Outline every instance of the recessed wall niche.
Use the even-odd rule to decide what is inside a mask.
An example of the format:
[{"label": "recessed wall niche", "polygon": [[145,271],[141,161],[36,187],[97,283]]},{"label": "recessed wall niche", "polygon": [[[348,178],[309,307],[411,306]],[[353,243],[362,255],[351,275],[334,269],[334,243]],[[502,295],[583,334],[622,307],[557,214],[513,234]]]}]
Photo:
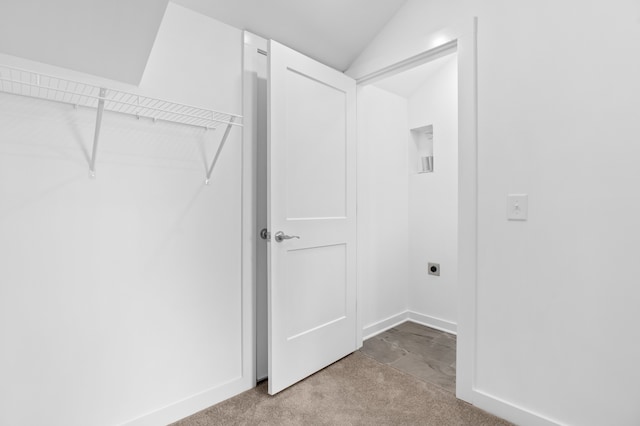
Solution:
[{"label": "recessed wall niche", "polygon": [[414,163],[416,165],[414,170],[418,173],[432,173],[434,170],[434,149],[433,144],[434,138],[433,125],[428,125],[411,129],[411,138],[415,146],[415,150],[416,154]]}]

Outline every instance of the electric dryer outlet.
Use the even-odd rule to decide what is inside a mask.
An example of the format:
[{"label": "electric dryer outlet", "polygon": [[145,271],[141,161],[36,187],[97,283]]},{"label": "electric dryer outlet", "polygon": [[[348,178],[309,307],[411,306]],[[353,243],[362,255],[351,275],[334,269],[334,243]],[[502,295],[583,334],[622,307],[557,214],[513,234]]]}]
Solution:
[{"label": "electric dryer outlet", "polygon": [[430,263],[432,262],[428,263],[428,271],[429,275],[440,276],[440,267],[439,263]]}]

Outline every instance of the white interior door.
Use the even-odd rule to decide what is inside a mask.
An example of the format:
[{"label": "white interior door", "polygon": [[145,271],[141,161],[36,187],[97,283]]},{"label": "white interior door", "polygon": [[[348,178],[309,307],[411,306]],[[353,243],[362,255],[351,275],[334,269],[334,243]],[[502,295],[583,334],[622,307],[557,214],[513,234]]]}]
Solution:
[{"label": "white interior door", "polygon": [[[356,92],[354,80],[335,70],[302,55],[274,41],[269,42],[269,110],[268,219],[270,235],[269,253],[269,393],[274,394],[356,350]],[[279,232],[293,237],[279,241]]]}]

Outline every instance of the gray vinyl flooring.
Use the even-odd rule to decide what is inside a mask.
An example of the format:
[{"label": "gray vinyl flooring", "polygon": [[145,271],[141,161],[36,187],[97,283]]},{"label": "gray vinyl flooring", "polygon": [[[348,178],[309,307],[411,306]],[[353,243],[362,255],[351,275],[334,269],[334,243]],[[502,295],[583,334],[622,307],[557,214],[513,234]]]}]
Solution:
[{"label": "gray vinyl flooring", "polygon": [[382,363],[409,374],[423,381],[439,386],[445,390],[455,394],[456,363],[456,336],[448,333],[410,322],[406,322],[393,328],[366,340],[360,350],[364,354]]}]

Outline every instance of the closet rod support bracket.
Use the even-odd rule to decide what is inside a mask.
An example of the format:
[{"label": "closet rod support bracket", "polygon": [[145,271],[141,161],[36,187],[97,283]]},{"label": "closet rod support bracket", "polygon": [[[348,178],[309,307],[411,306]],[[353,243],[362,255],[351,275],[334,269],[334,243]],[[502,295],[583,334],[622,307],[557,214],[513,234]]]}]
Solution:
[{"label": "closet rod support bracket", "polygon": [[205,184],[208,185],[214,168],[217,162],[223,148],[229,135],[230,131],[233,126],[234,118],[236,117],[231,117],[228,123],[223,136],[217,150],[215,155],[207,171],[205,180]]},{"label": "closet rod support bracket", "polygon": [[105,102],[106,92],[107,92],[105,88],[100,88],[99,95],[99,99],[96,117],[95,131],[94,135],[93,146],[90,164],[90,177],[95,179],[95,165],[97,154],[98,145]]}]

